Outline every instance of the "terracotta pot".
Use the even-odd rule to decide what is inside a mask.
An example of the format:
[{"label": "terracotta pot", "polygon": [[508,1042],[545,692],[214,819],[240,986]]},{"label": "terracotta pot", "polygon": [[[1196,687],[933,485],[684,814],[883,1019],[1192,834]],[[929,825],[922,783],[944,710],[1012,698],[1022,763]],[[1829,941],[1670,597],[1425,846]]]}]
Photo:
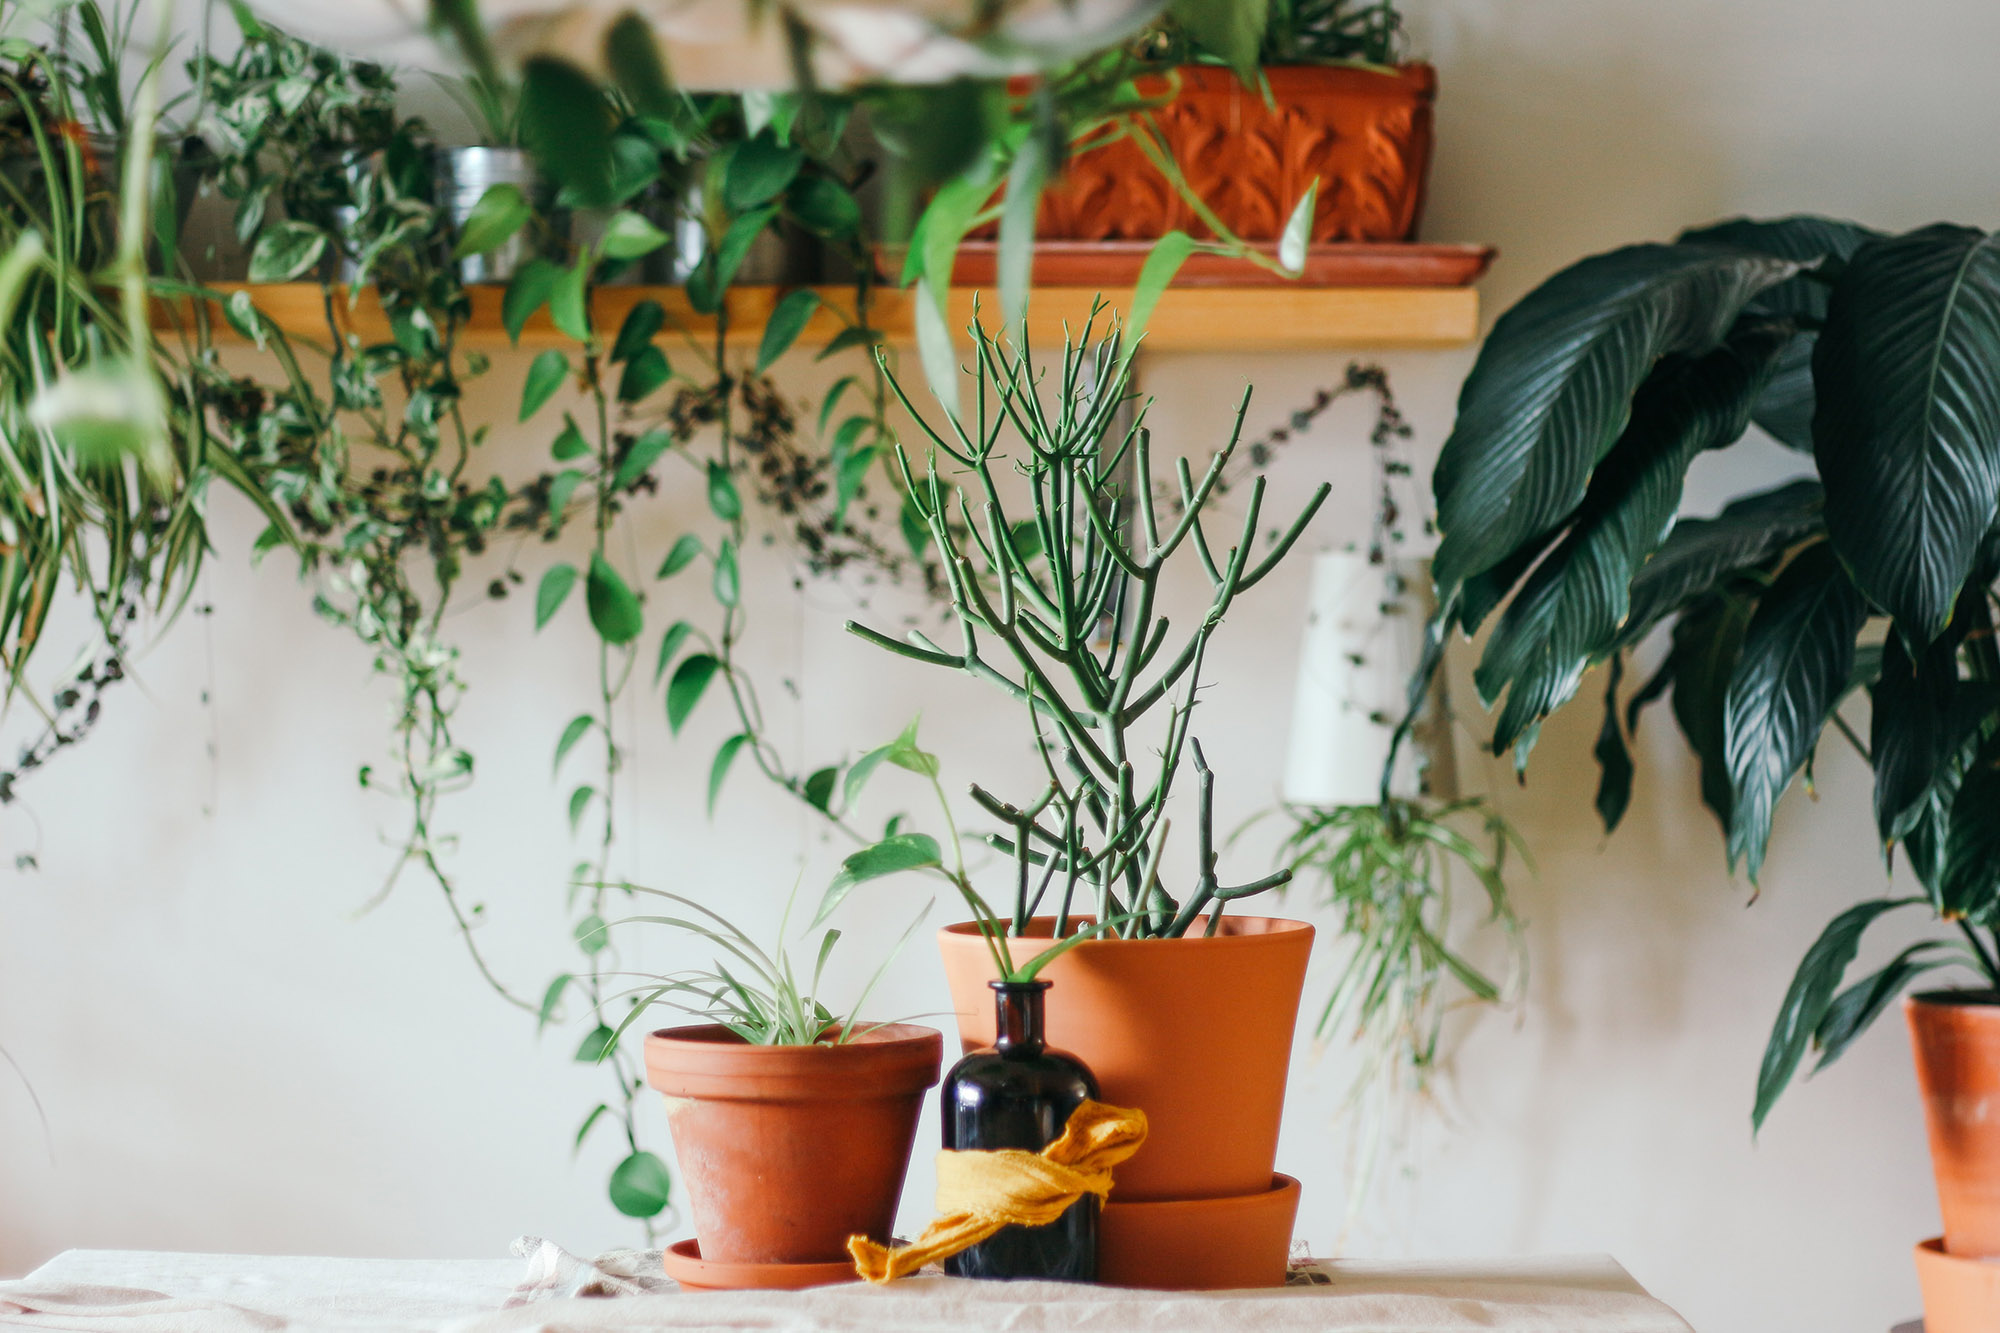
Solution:
[{"label": "terracotta pot", "polygon": [[687,1238],[668,1246],[663,1253],[663,1270],[685,1290],[796,1290],[859,1281],[852,1260],[846,1256],[835,1262],[800,1264],[771,1263],[729,1264],[704,1259],[697,1239]]},{"label": "terracotta pot", "polygon": [[1944,1249],[1953,1256],[2000,1259],[2000,996],[1992,992],[1937,991],[1910,996],[1903,1002],[1910,1027],[1944,1229]]},{"label": "terracotta pot", "polygon": [[843,1261],[847,1236],[860,1233],[882,1242],[889,1238],[911,1151],[923,1094],[939,1080],[943,1036],[930,1028],[892,1023],[862,1034],[849,1043],[806,1046],[752,1046],[718,1025],[701,1025],[657,1031],[646,1039],[647,1081],[665,1095],[670,1132],[704,1261],[714,1264],[813,1264]]},{"label": "terracotta pot", "polygon": [[1946,1253],[1943,1238],[1934,1238],[1917,1245],[1915,1255],[1924,1311],[1923,1333],[1991,1333],[2000,1327],[2000,1265],[1990,1260],[1962,1257]]},{"label": "terracotta pot", "polygon": [[[1332,66],[1267,67],[1274,106],[1222,68],[1197,66],[1179,69],[1180,93],[1154,114],[1192,190],[1241,238],[1252,241],[1277,241],[1295,205],[1316,178],[1321,184],[1311,238],[1313,242],[1408,242],[1418,233],[1432,148],[1436,73],[1428,64],[1409,64],[1391,72]],[[1044,195],[1036,228],[1039,238],[1075,240],[1155,239],[1177,228],[1202,237],[1211,234],[1128,138],[1072,158],[1059,182]],[[1168,78],[1141,80],[1141,90],[1158,97],[1172,88]]]},{"label": "terracotta pot", "polygon": [[1100,1215],[1099,1281],[1105,1285],[1172,1290],[1228,1290],[1282,1285],[1286,1279],[1291,1238],[1301,1195],[1300,1183],[1289,1175],[1273,1174],[1266,1189],[1250,1195],[1225,1198],[1154,1202],[1109,1200]]},{"label": "terracotta pot", "polygon": [[[1097,1077],[1103,1101],[1145,1110],[1151,1127],[1145,1147],[1117,1169],[1113,1200],[1183,1200],[1256,1195],[1270,1189],[1296,1018],[1314,928],[1299,921],[1225,915],[1217,937],[1200,939],[1201,922],[1181,940],[1094,940],[1072,948],[1040,973],[1053,984],[1046,1001],[1048,1042],[1081,1058]],[[940,943],[962,1043],[967,1052],[993,1041],[992,956],[971,922],[942,929]],[[1047,946],[1053,919],[1035,918],[1028,938],[1008,940],[1014,959],[1024,962]]]}]

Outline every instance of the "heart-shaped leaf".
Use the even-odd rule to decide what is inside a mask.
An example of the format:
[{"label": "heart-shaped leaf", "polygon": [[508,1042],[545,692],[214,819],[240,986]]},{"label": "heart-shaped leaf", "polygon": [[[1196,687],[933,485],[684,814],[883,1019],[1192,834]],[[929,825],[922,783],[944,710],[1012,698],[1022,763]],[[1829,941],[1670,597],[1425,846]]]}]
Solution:
[{"label": "heart-shaped leaf", "polygon": [[488,187],[467,215],[452,253],[455,259],[484,254],[500,246],[516,234],[532,215],[532,206],[518,185],[502,182]]},{"label": "heart-shaped leaf", "polygon": [[530,366],[524,381],[519,419],[525,423],[564,385],[569,373],[569,363],[561,351],[551,348],[539,353]]},{"label": "heart-shaped leaf", "polygon": [[642,630],[643,616],[638,598],[615,568],[600,554],[593,553],[586,583],[586,602],[593,627],[608,644],[621,645],[630,642]]},{"label": "heart-shaped leaf", "polygon": [[542,577],[538,585],[535,605],[536,629],[540,630],[546,625],[567,598],[577,579],[577,569],[566,563],[560,563],[549,568]]}]

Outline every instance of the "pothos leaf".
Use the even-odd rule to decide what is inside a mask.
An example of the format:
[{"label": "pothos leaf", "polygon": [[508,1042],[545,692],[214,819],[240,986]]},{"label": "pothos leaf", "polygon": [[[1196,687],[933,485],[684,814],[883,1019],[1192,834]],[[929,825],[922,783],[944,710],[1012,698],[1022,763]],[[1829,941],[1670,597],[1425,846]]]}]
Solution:
[{"label": "pothos leaf", "polygon": [[537,590],[535,609],[537,631],[544,627],[560,607],[569,594],[577,579],[577,569],[566,563],[561,563],[549,568],[541,578]]},{"label": "pothos leaf", "polygon": [[641,631],[643,620],[639,600],[616,569],[601,554],[593,553],[586,585],[586,600],[592,625],[606,642],[615,645],[629,643]]},{"label": "pothos leaf", "polygon": [[751,738],[747,733],[738,733],[725,740],[718,749],[711,764],[707,792],[707,812],[711,818],[721,789],[737,753]]},{"label": "pothos leaf", "polygon": [[711,510],[725,522],[733,522],[741,516],[742,504],[739,493],[728,468],[719,461],[711,461],[708,465],[708,498]]},{"label": "pothos leaf", "polygon": [[562,386],[568,377],[569,363],[561,351],[551,348],[540,353],[531,364],[525,378],[519,419],[524,422],[530,419]]},{"label": "pothos leaf", "polygon": [[564,759],[569,752],[589,730],[595,722],[595,718],[589,714],[580,714],[572,719],[566,726],[557,743],[552,764],[552,769],[559,770]]},{"label": "pothos leaf", "polygon": [[693,632],[693,625],[685,620],[678,620],[668,627],[662,636],[654,680],[658,682],[664,675],[676,654]]},{"label": "pothos leaf", "polygon": [[895,834],[849,855],[826,891],[813,923],[813,929],[824,923],[853,887],[877,878],[909,870],[941,865],[941,851],[935,840],[924,834]]},{"label": "pothos leaf", "polygon": [[656,577],[667,578],[677,573],[695,560],[703,549],[700,540],[690,533],[678,538],[661,565]]},{"label": "pothos leaf", "polygon": [[711,682],[719,666],[717,659],[709,654],[693,654],[682,661],[669,682],[666,698],[666,711],[671,733],[677,734]]},{"label": "pothos leaf", "polygon": [[653,1153],[642,1150],[628,1156],[614,1169],[608,1185],[609,1197],[618,1211],[630,1217],[647,1218],[656,1216],[667,1208],[671,1190],[670,1177],[664,1163]]},{"label": "pothos leaf", "polygon": [[740,587],[740,577],[734,541],[725,536],[717,549],[712,585],[715,598],[725,607],[735,607],[738,602]]},{"label": "pothos leaf", "polygon": [[799,288],[785,295],[774,308],[766,324],[759,348],[756,365],[757,373],[763,374],[789,349],[803,331],[821,304],[819,294],[810,288]]}]

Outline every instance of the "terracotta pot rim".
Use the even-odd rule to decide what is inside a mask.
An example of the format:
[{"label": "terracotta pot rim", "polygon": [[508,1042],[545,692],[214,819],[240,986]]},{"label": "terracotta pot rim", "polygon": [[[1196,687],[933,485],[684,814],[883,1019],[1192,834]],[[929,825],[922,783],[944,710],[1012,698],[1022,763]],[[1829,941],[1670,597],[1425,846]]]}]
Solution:
[{"label": "terracotta pot rim", "polygon": [[1145,1200],[1121,1200],[1117,1198],[1115,1184],[1112,1195],[1105,1203],[1106,1208],[1134,1212],[1145,1210],[1157,1218],[1179,1212],[1192,1215],[1228,1211],[1250,1205],[1269,1205],[1286,1196],[1297,1195],[1302,1191],[1301,1181],[1289,1175],[1273,1171],[1270,1188],[1255,1193],[1191,1199]]},{"label": "terracotta pot rim", "polygon": [[1986,1009],[2000,1011],[2000,991],[1990,988],[1931,989],[1912,993],[1905,997],[1906,1008],[1919,1008],[1976,1011]]},{"label": "terracotta pot rim", "polygon": [[764,1046],[748,1044],[720,1024],[693,1024],[655,1031],[647,1036],[645,1049],[648,1080],[656,1089],[675,1095],[703,1095],[682,1082],[698,1083],[704,1089],[739,1086],[754,1100],[758,1088],[783,1089],[787,1098],[804,1094],[829,1100],[914,1094],[937,1083],[941,1064],[944,1034],[922,1024],[881,1024],[843,1044]]},{"label": "terracotta pot rim", "polygon": [[[1223,917],[1225,928],[1231,922],[1255,922],[1266,929],[1205,936],[1194,933],[1171,939],[1142,939],[1104,938],[1089,940],[1074,948],[1110,947],[1122,950],[1202,948],[1212,950],[1251,948],[1314,930],[1312,923],[1292,918],[1230,915]],[[949,924],[939,929],[940,939],[980,937],[977,922],[968,920]],[[1053,938],[1053,934],[1038,936],[1032,933],[1037,926],[1052,930],[1054,916],[1045,915],[1029,918],[1030,932],[1026,939]],[[1071,919],[1085,924],[1095,921],[1094,915],[1078,914]]]}]

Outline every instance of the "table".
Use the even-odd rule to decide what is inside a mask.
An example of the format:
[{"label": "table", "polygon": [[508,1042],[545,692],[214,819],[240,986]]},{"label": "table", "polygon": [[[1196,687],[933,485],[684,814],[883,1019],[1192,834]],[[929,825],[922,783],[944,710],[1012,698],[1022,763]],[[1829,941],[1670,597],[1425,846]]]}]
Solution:
[{"label": "table", "polygon": [[539,1238],[523,1237],[510,1260],[382,1260],[71,1250],[17,1282],[0,1282],[0,1328],[87,1330],[93,1333],[531,1333],[539,1331],[754,1329],[807,1333],[1004,1329],[1011,1333],[1179,1333],[1289,1333],[1311,1329],[1337,1333],[1692,1333],[1687,1324],[1645,1291],[1608,1255],[1461,1262],[1298,1261],[1291,1286],[1263,1291],[1193,1294],[1124,1291],[1049,1283],[990,1283],[923,1275],[877,1289],[858,1284],[803,1293],[682,1293],[659,1272],[657,1252],[623,1251],[585,1261]]}]

